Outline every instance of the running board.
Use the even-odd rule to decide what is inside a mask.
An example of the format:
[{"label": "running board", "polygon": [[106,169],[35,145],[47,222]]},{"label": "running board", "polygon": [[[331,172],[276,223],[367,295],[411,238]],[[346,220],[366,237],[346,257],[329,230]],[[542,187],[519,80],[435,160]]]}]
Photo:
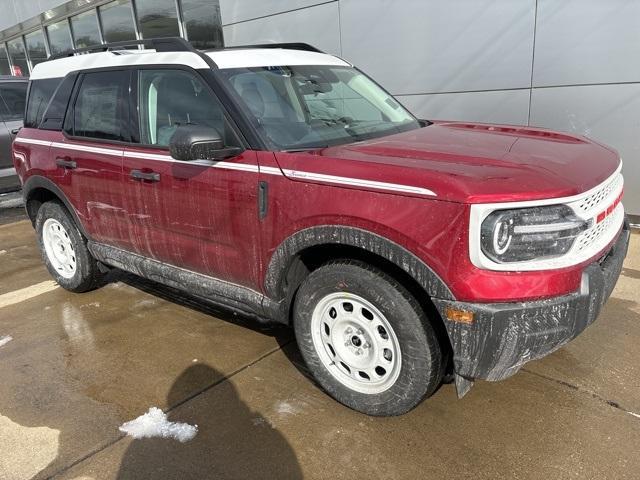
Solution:
[{"label": "running board", "polygon": [[234,311],[247,315],[253,316],[262,321],[276,321],[282,323],[288,323],[287,317],[284,313],[283,305],[252,289],[194,272],[114,247],[90,241],[87,246],[92,254],[98,261],[170,287],[175,288],[206,299]]}]

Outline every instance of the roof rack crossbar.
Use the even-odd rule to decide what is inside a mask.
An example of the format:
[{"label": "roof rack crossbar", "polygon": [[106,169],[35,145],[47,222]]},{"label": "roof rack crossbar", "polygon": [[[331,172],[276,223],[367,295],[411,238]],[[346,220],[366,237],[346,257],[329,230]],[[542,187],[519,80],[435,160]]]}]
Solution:
[{"label": "roof rack crossbar", "polygon": [[321,53],[326,53],[321,50],[309,44],[300,42],[293,42],[291,43],[271,43],[247,45],[230,46],[219,48],[206,50],[207,52],[228,50],[243,49],[251,49],[255,48],[266,49],[274,49],[279,48],[286,49],[307,51]]}]

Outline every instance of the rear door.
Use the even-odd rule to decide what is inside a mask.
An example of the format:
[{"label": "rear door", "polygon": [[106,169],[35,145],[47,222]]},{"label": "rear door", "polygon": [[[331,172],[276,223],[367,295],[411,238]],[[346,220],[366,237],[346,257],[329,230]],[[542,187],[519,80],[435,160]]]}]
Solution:
[{"label": "rear door", "polygon": [[5,190],[19,185],[13,165],[11,144],[17,130],[21,127],[25,109],[27,82],[19,81],[12,81],[0,84],[0,117],[2,121],[0,124],[0,190]]},{"label": "rear door", "polygon": [[125,202],[135,251],[158,260],[194,271],[247,286],[256,287],[259,268],[258,251],[258,169],[256,152],[248,150],[237,156],[220,162],[183,162],[172,159],[168,149],[170,138],[179,125],[191,124],[214,128],[224,137],[226,146],[241,146],[241,141],[218,99],[196,71],[175,67],[165,68],[155,67],[140,68],[134,87],[137,99],[133,114],[139,116],[137,145],[125,149],[123,165]]},{"label": "rear door", "polygon": [[95,241],[126,248],[129,243],[122,200],[122,156],[125,142],[129,141],[129,84],[130,70],[99,70],[80,74],[71,98],[71,106],[65,115],[64,130],[51,145],[50,155],[63,175],[57,182],[75,207],[87,232]]}]

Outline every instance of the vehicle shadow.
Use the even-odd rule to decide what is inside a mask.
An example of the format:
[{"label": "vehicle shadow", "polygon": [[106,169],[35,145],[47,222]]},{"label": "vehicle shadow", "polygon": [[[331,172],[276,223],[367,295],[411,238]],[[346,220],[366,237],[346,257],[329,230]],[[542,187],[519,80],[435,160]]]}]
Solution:
[{"label": "vehicle shadow", "polygon": [[112,269],[104,280],[104,284],[120,282],[141,291],[177,305],[202,313],[262,334],[274,337],[281,347],[293,341],[293,332],[288,326],[275,322],[266,322],[248,315],[235,313],[205,298],[193,295],[185,291],[179,290],[135,275],[118,269]]},{"label": "vehicle shadow", "polygon": [[220,373],[208,365],[198,364],[189,367],[175,380],[168,394],[168,417],[170,421],[184,422],[198,426],[198,433],[193,440],[183,443],[173,439],[153,438],[133,440],[123,455],[117,478],[123,480],[142,479],[189,479],[284,478],[291,479],[302,478],[302,472],[294,451],[282,434],[257,413],[252,411],[240,398],[232,382],[228,380],[222,380],[215,387],[194,398],[190,393],[198,386],[220,377]]}]

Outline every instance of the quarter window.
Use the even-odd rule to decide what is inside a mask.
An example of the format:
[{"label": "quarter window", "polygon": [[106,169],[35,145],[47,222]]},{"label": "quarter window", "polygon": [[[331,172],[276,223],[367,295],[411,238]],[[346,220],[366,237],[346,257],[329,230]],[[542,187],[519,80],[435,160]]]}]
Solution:
[{"label": "quarter window", "polygon": [[201,80],[191,73],[178,70],[145,70],[139,71],[138,96],[138,110],[140,118],[140,137],[141,143],[149,145],[168,146],[171,137],[178,126],[191,124],[211,127],[216,129],[224,139],[226,145],[231,146],[239,145],[236,138],[226,122],[220,102],[207,88]]},{"label": "quarter window", "polygon": [[41,121],[44,113],[57,87],[61,83],[62,78],[49,79],[33,80],[30,87],[24,126],[30,128],[37,128]]},{"label": "quarter window", "polygon": [[128,140],[127,130],[128,82],[129,72],[119,71],[84,74],[75,104],[73,120],[73,135],[78,136],[123,141]]}]

